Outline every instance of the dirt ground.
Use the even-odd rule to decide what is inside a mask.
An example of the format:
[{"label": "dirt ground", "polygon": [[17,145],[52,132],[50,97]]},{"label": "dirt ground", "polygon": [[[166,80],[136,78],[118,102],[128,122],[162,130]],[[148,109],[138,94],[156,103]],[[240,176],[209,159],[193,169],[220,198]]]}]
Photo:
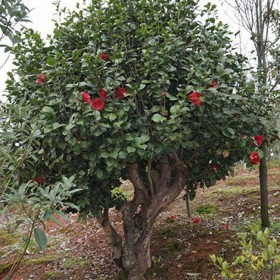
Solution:
[{"label": "dirt ground", "polygon": [[[255,222],[259,222],[259,208],[260,203],[258,174],[256,170],[251,171],[239,169],[235,177],[220,182],[215,186],[208,189],[200,189],[195,199],[191,203],[192,219],[187,218],[185,202],[182,198],[183,194],[159,216],[155,226],[151,244],[152,260],[153,264],[151,269],[147,272],[146,279],[150,280],[220,279],[219,272],[208,256],[214,254],[221,256],[230,261],[238,253],[237,233],[248,230],[248,226]],[[33,279],[38,280],[44,279],[73,280],[89,279],[104,280],[118,279],[119,270],[111,260],[111,252],[104,240],[102,230],[93,218],[86,223],[77,223],[77,214],[68,214],[69,220],[60,227],[50,222],[47,229],[47,234],[49,242],[47,248],[44,252],[39,252],[33,240],[23,261],[12,279],[17,280]],[[23,236],[20,232],[8,233],[4,217],[0,215],[0,279],[5,279],[13,261],[18,254]],[[280,241],[280,166],[269,169],[269,193],[270,215],[272,225],[271,235]],[[113,209],[110,216],[114,226],[121,229],[121,222],[120,215]],[[173,215],[172,219],[167,218]]]}]

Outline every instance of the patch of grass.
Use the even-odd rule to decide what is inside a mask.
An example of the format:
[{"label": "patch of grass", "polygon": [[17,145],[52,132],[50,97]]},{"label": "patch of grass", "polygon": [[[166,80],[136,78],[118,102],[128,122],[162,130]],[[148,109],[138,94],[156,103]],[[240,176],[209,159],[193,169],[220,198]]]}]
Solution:
[{"label": "patch of grass", "polygon": [[227,183],[232,183],[236,181],[245,181],[251,179],[253,179],[257,177],[256,175],[244,175],[240,176],[228,177],[226,180]]},{"label": "patch of grass", "polygon": [[12,267],[13,263],[3,263],[5,264],[1,264],[0,267],[0,274],[11,267]]},{"label": "patch of grass", "polygon": [[267,162],[267,167],[270,168],[279,167],[280,165],[280,159],[269,159]]},{"label": "patch of grass", "polygon": [[90,265],[90,261],[89,259],[85,260],[82,260],[78,258],[79,259],[75,258],[66,258],[64,263],[64,267],[67,269],[73,269],[73,270],[81,268],[83,269],[89,266]]},{"label": "patch of grass", "polygon": [[73,258],[67,258],[64,263],[64,267],[67,269],[76,269],[78,266],[77,260],[76,260]]},{"label": "patch of grass", "polygon": [[57,280],[62,279],[63,275],[63,272],[57,271],[48,271],[50,272],[45,272],[44,276],[43,274],[43,279]]},{"label": "patch of grass", "polygon": [[7,253],[3,250],[0,250],[0,258],[4,255]]},{"label": "patch of grass", "polygon": [[276,170],[278,171],[273,170],[269,170],[268,173],[268,175],[279,175],[280,173],[280,171]]},{"label": "patch of grass", "polygon": [[60,255],[54,254],[56,255],[52,254],[48,254],[46,255],[42,255],[41,257],[32,259],[31,260],[27,260],[23,263],[30,264],[36,264],[45,263],[49,263],[57,261],[60,257]]},{"label": "patch of grass", "polygon": [[183,224],[168,223],[168,224],[163,227],[162,227],[157,230],[157,234],[161,236],[168,237],[166,238],[171,238],[177,236],[178,232],[178,230],[184,226]]},{"label": "patch of grass", "polygon": [[219,188],[212,193],[212,194],[221,193],[219,194],[233,195],[237,194],[248,193],[255,192],[259,190],[259,186],[247,188],[244,186],[236,186],[232,185],[232,186],[225,188]]},{"label": "patch of grass", "polygon": [[217,211],[215,210],[217,210],[215,205],[209,204],[205,204],[207,205],[201,205],[197,207],[195,211],[199,214],[211,214],[215,212]]},{"label": "patch of grass", "polygon": [[171,240],[165,244],[160,250],[162,253],[167,254],[165,253],[169,254],[172,253],[179,252],[183,249],[184,249],[181,245],[181,243],[179,241],[175,240]]},{"label": "patch of grass", "polygon": [[15,244],[20,240],[18,236],[14,234],[12,234],[7,231],[3,229],[0,229],[0,235],[1,245],[2,247]]}]

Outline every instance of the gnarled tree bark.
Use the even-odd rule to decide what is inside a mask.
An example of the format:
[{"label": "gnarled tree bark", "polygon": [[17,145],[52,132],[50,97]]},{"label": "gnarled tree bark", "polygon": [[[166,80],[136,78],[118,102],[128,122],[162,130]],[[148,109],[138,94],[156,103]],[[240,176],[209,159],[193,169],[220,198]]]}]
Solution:
[{"label": "gnarled tree bark", "polygon": [[[147,270],[151,266],[150,245],[153,227],[157,217],[181,192],[186,184],[187,172],[185,165],[178,157],[176,152],[172,152],[167,159],[153,165],[159,174],[154,180],[153,192],[150,187],[151,179],[151,164],[147,170],[146,175],[141,177],[139,170],[144,167],[137,162],[128,164],[129,177],[134,189],[134,196],[132,200],[128,200],[122,211],[123,219],[123,236],[121,237],[113,228],[109,221],[108,215],[99,220],[106,234],[108,243],[112,247],[114,260],[127,274],[129,280],[139,280],[143,278]],[[120,246],[120,237],[122,241]]]}]

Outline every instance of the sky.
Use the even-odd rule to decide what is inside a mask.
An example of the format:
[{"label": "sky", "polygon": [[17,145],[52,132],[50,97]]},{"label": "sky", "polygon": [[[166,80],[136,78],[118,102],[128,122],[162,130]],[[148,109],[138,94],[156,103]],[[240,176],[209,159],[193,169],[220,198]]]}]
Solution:
[{"label": "sky", "polygon": [[[51,34],[54,27],[54,23],[53,21],[56,17],[55,5],[53,5],[54,0],[23,0],[23,2],[31,11],[29,17],[32,23],[24,24],[26,27],[30,27],[42,34],[42,38],[46,38],[47,34]],[[229,24],[232,28],[235,33],[239,28],[237,23],[232,20],[232,15],[227,13],[225,7],[220,3],[223,3],[223,0],[212,0],[210,1],[218,6],[218,15],[221,21]],[[12,69],[12,57],[10,57],[8,61],[0,71],[0,98],[3,93],[5,86],[5,81],[7,77],[6,73]],[[77,3],[83,4],[83,0],[61,0],[61,7],[66,7],[70,10],[75,9]],[[8,55],[3,52],[3,49],[0,49],[0,65],[4,62]],[[209,0],[201,0],[201,6],[209,2]],[[248,48],[244,44],[243,48]],[[237,40],[236,42],[237,46],[238,44]],[[3,97],[0,99],[4,100]]]}]

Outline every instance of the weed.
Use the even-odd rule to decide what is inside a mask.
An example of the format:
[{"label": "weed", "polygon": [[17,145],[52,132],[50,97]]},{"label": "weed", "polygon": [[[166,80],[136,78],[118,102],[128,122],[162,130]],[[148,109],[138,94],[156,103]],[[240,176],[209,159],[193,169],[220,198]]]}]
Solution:
[{"label": "weed", "polygon": [[30,260],[26,260],[25,263],[28,264],[32,264],[49,263],[54,262],[58,260],[60,256],[56,254],[57,255],[50,254],[48,255],[43,255],[42,257],[36,258]]},{"label": "weed", "polygon": [[85,260],[78,259],[74,258],[66,258],[64,263],[64,267],[67,269],[72,269],[74,270],[80,268],[85,268],[89,266],[90,265],[90,261],[89,259]]},{"label": "weed", "polygon": [[175,240],[170,240],[169,242],[165,244],[163,248],[161,249],[162,253],[171,253],[178,252],[184,248],[182,247],[180,242]]},{"label": "weed", "polygon": [[3,263],[5,264],[1,264],[0,267],[0,274],[11,267],[12,267],[13,263]]},{"label": "weed", "polygon": [[201,205],[197,207],[195,211],[199,214],[211,214],[215,212],[216,212],[216,206],[211,204],[206,204],[208,205]]},{"label": "weed", "polygon": [[43,274],[43,279],[57,280],[62,279],[63,275],[63,272],[55,271],[48,271],[50,272],[45,272],[44,276]]},{"label": "weed", "polygon": [[19,241],[19,237],[18,236],[14,234],[10,234],[7,230],[0,229],[0,235],[1,245],[2,247],[15,244],[16,243]]},{"label": "weed", "polygon": [[178,229],[182,228],[182,225],[177,224],[173,223],[169,223],[164,227],[160,228],[157,233],[161,236],[168,237],[166,238],[171,238],[177,236],[178,230]]}]

